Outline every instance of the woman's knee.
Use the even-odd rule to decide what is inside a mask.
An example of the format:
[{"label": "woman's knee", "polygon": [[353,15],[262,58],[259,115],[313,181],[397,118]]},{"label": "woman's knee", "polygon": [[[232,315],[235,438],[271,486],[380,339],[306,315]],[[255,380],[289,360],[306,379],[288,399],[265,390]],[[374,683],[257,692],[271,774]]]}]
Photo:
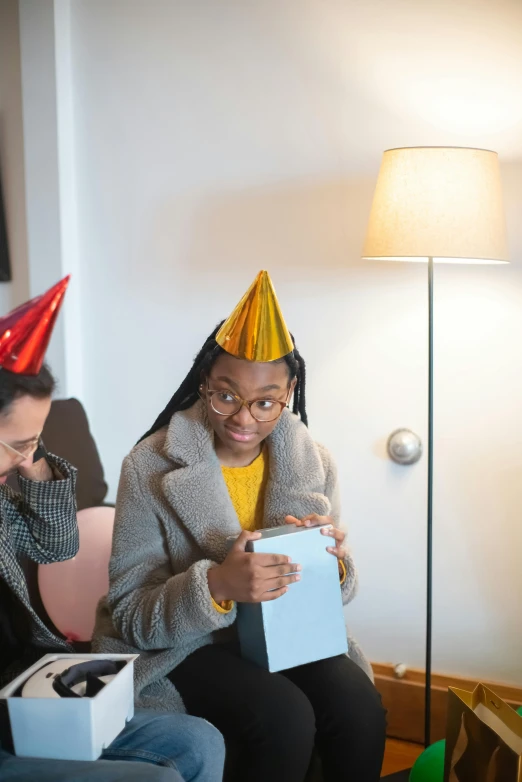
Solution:
[{"label": "woman's knee", "polygon": [[[232,755],[230,761],[236,768],[244,770],[255,767],[259,775],[255,779],[283,779],[287,782],[296,782],[304,779],[311,759],[315,738],[315,716],[311,703],[295,685],[275,673],[265,684],[262,695],[249,705],[243,716],[242,734],[235,762]],[[231,777],[235,780],[246,778],[239,773]]]},{"label": "woman's knee", "polygon": [[381,697],[374,684],[370,682],[371,687],[365,688],[361,696],[361,712],[364,719],[369,728],[373,727],[377,733],[381,733],[384,737],[386,730],[387,716],[387,712],[382,703]]},{"label": "woman's knee", "polygon": [[384,743],[386,734],[386,711],[382,703],[381,696],[373,683],[364,672],[356,666],[353,667],[357,668],[349,684],[349,697],[346,701],[347,708],[343,712],[350,725],[350,729],[373,740],[376,744]]},{"label": "woman's knee", "polygon": [[324,730],[327,725],[329,730],[342,731],[347,730],[354,735],[368,731],[368,734],[384,737],[386,725],[386,713],[379,694],[374,685],[362,669],[347,657],[327,659],[287,674],[307,695],[314,707],[319,730]]},{"label": "woman's knee", "polygon": [[261,703],[255,704],[255,730],[259,738],[270,747],[272,751],[291,753],[301,752],[303,754],[311,753],[313,747],[315,734],[315,716],[313,708],[309,700],[300,689],[282,676],[273,674],[266,689]]},{"label": "woman's knee", "polygon": [[369,729],[374,728],[376,732],[380,732],[384,735],[386,727],[386,711],[383,706],[381,696],[373,683],[362,669],[346,657],[343,667],[343,677],[344,687],[339,688],[345,693],[346,701],[351,707],[349,711],[359,723],[365,726]]},{"label": "woman's knee", "polygon": [[296,743],[303,742],[313,747],[315,732],[315,715],[312,705],[306,696],[299,688],[283,678],[284,685],[277,700],[277,715],[275,720],[278,736],[292,737]]}]

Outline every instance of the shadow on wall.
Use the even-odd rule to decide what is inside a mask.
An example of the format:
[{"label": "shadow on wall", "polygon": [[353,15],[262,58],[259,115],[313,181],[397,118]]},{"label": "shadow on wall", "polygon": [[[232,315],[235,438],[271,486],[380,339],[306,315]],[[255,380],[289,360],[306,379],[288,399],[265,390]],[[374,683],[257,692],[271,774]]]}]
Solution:
[{"label": "shadow on wall", "polygon": [[[23,178],[23,168],[8,169],[7,122],[4,112],[0,111],[0,187],[2,191],[0,198],[0,207],[4,212],[0,219],[5,221],[8,256],[11,269],[11,279],[7,282],[3,276],[0,286],[0,316],[4,314],[29,298],[29,283],[27,263],[27,249],[25,233],[25,196]],[[4,247],[0,247],[0,254],[4,252]]]},{"label": "shadow on wall", "polygon": [[205,277],[226,284],[241,272],[242,279],[248,281],[260,268],[277,269],[276,285],[306,277],[308,281],[318,279],[327,272],[331,286],[332,274],[337,272],[343,276],[348,268],[363,264],[360,257],[375,181],[372,176],[353,180],[305,181],[189,196],[173,200],[163,206],[152,225],[149,243],[156,257],[164,256],[180,243],[179,231],[186,230],[187,210],[190,210],[190,229],[180,261],[171,273],[177,288],[181,285],[187,292],[195,286],[200,286]]},{"label": "shadow on wall", "polygon": [[[227,285],[240,271],[244,283],[262,268],[277,270],[276,284],[298,283],[301,278],[319,283],[327,272],[329,286],[336,276],[345,280],[348,273],[368,267],[360,258],[376,179],[372,176],[284,182],[248,189],[187,193],[165,202],[151,218],[143,247],[138,249],[139,258],[149,257],[156,268],[161,267],[162,282],[169,286],[164,295],[171,296],[174,289],[181,294],[183,303],[208,277],[209,284]],[[517,223],[512,212],[518,210],[522,163],[507,163],[502,166],[507,221],[513,225]],[[386,271],[387,277],[399,284],[403,278],[412,275],[407,264],[391,264]],[[510,232],[512,261],[520,254],[519,237]],[[137,290],[141,290],[142,265],[135,270]]]}]

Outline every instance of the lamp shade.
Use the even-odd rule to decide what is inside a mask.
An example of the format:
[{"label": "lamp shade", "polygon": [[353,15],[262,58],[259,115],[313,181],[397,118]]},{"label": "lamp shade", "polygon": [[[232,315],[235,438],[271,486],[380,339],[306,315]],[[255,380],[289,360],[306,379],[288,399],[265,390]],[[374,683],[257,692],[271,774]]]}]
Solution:
[{"label": "lamp shade", "polygon": [[456,147],[414,147],[389,150],[384,153],[374,196],[363,253],[363,258],[385,260],[424,261],[431,256],[435,262],[460,263],[504,263],[509,261],[507,246],[498,156],[493,151]]}]

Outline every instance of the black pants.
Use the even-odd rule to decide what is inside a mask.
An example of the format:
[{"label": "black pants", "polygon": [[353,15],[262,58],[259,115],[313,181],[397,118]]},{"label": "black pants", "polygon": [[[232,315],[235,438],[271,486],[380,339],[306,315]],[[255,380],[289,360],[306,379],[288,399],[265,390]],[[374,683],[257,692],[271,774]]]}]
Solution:
[{"label": "black pants", "polygon": [[304,782],[310,764],[314,743],[321,758],[324,782],[375,782],[379,781],[384,751],[386,719],[380,698],[374,686],[363,671],[347,657],[341,656],[309,664],[278,674],[272,674],[240,658],[236,645],[218,644],[198,649],[170,674],[170,678],[179,691],[190,714],[207,719],[221,731],[231,751],[231,762],[227,764],[227,781],[232,782]]}]

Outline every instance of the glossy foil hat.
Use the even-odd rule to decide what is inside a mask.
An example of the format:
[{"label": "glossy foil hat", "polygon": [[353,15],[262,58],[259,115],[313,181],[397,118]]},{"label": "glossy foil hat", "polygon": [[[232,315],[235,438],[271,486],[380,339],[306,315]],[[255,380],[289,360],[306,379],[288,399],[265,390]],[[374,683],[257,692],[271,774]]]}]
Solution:
[{"label": "glossy foil hat", "polygon": [[19,374],[37,375],[42,367],[45,355],[70,277],[67,276],[45,293],[23,304],[0,319],[0,368]]},{"label": "glossy foil hat", "polygon": [[267,271],[262,270],[217,334],[216,341],[226,352],[238,358],[256,362],[269,362],[279,359],[293,351],[294,345],[284,320],[271,279]]}]

